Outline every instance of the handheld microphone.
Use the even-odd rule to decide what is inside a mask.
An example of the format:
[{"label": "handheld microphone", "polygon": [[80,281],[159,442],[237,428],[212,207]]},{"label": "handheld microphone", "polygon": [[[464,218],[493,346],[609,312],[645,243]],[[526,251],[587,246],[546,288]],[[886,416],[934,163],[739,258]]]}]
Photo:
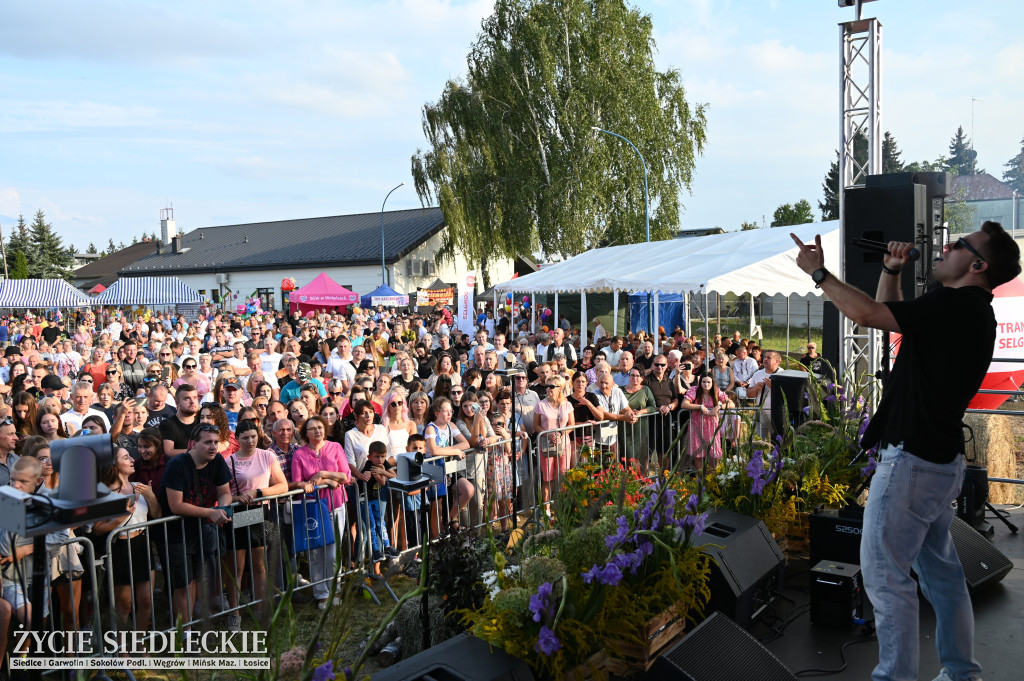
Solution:
[{"label": "handheld microphone", "polygon": [[[889,250],[888,243],[879,242],[865,239],[854,238],[850,240],[852,245],[868,251],[888,254]],[[916,248],[912,248],[909,252],[908,257],[911,262],[917,261],[920,257],[920,251]]]}]

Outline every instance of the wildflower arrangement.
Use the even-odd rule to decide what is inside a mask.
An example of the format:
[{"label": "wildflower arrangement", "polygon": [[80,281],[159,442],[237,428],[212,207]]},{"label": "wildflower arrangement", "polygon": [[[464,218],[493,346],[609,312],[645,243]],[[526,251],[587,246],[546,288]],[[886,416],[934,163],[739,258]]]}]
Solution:
[{"label": "wildflower arrangement", "polygon": [[[604,649],[614,656],[619,644],[639,643],[645,622],[673,607],[680,613],[700,613],[708,597],[709,559],[691,544],[691,537],[702,532],[706,515],[698,513],[700,501],[696,493],[683,499],[668,478],[653,480],[632,494],[627,492],[631,477],[619,480],[618,503],[606,504],[613,491],[593,498],[583,508],[582,522],[569,522],[567,508],[578,499],[561,494],[554,527],[531,535],[523,543],[520,570],[506,568],[503,552],[495,551],[496,571],[487,575],[490,592],[482,607],[462,614],[473,634],[528,662],[538,678],[558,678],[584,664],[595,653]],[[581,479],[567,482],[565,490],[584,484]]]}]

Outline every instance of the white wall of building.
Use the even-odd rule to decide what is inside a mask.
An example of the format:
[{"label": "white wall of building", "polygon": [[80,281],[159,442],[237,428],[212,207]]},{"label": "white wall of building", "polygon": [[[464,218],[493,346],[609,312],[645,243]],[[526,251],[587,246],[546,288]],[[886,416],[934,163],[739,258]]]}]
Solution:
[{"label": "white wall of building", "polygon": [[[226,272],[228,283],[224,286],[239,297],[223,307],[232,309],[257,289],[268,288],[274,291],[274,309],[282,309],[281,281],[286,277],[295,277],[299,288],[305,285],[323,271],[338,283],[361,295],[371,292],[381,285],[381,268],[379,264],[344,267],[284,268],[253,271],[234,271]],[[433,262],[434,253],[440,246],[441,237],[439,233],[428,240],[396,264],[387,266],[389,285],[400,293],[415,293],[416,288],[429,285],[438,277],[449,283],[455,283],[469,271],[464,259],[457,256],[454,263],[446,262],[429,275],[407,276],[406,260],[425,261]],[[175,274],[187,285],[201,292],[208,299],[212,299],[212,293],[219,289],[216,273]],[[511,260],[502,260],[489,267],[492,283],[510,279],[513,273],[513,264]],[[483,282],[478,277],[477,292],[483,291]],[[419,271],[423,272],[424,268],[420,264]]]}]

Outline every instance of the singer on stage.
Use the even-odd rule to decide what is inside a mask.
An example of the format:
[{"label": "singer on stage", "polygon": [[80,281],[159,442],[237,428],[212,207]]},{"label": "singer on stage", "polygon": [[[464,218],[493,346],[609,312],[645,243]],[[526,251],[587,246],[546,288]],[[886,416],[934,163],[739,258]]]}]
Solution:
[{"label": "singer on stage", "polygon": [[[949,530],[953,515],[951,503],[961,490],[965,467],[962,418],[968,403],[980,387],[993,355],[997,323],[991,306],[992,290],[1021,273],[1019,247],[998,222],[985,222],[980,231],[960,237],[934,266],[933,278],[943,286],[912,301],[902,301],[900,277],[913,243],[889,242],[875,300],[825,270],[820,235],[811,246],[792,236],[799,248],[796,264],[809,275],[844,315],[859,325],[903,334],[901,346],[878,408],[861,442],[863,448],[878,447],[877,464],[865,511],[861,550],[861,567],[866,590],[874,608],[880,659],[871,677],[876,681],[913,681],[919,678],[919,605],[911,568],[916,571],[922,591],[934,608],[937,620],[936,644],[942,667],[935,681],[980,681],[981,667],[974,657],[974,618],[966,584]],[[959,328],[958,372],[940,370],[949,360],[949,348],[939,341]]]}]

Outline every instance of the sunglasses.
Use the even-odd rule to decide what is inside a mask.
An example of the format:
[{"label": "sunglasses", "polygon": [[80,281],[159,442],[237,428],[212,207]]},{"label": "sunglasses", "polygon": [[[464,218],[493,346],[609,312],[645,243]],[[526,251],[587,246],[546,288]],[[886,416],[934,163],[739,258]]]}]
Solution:
[{"label": "sunglasses", "polygon": [[343,392],[330,392],[329,395],[333,397],[336,397],[343,396]]},{"label": "sunglasses", "polygon": [[662,367],[667,367],[667,363],[653,363],[653,366]]},{"label": "sunglasses", "polygon": [[451,390],[450,393],[452,395],[459,395],[463,394],[464,391],[462,390]]},{"label": "sunglasses", "polygon": [[195,428],[194,433],[196,435],[203,432],[219,434],[219,427],[214,424],[209,424],[203,423]]},{"label": "sunglasses", "polygon": [[389,405],[393,407],[396,406],[403,406],[404,402],[399,400],[395,400],[397,401],[392,401]]},{"label": "sunglasses", "polygon": [[962,237],[956,241],[952,247],[952,250],[956,250],[962,248],[964,248],[982,261],[987,262],[987,259],[983,256],[968,242]]},{"label": "sunglasses", "polygon": [[197,367],[197,365],[195,364],[182,364],[183,368],[188,369],[193,369]]}]

